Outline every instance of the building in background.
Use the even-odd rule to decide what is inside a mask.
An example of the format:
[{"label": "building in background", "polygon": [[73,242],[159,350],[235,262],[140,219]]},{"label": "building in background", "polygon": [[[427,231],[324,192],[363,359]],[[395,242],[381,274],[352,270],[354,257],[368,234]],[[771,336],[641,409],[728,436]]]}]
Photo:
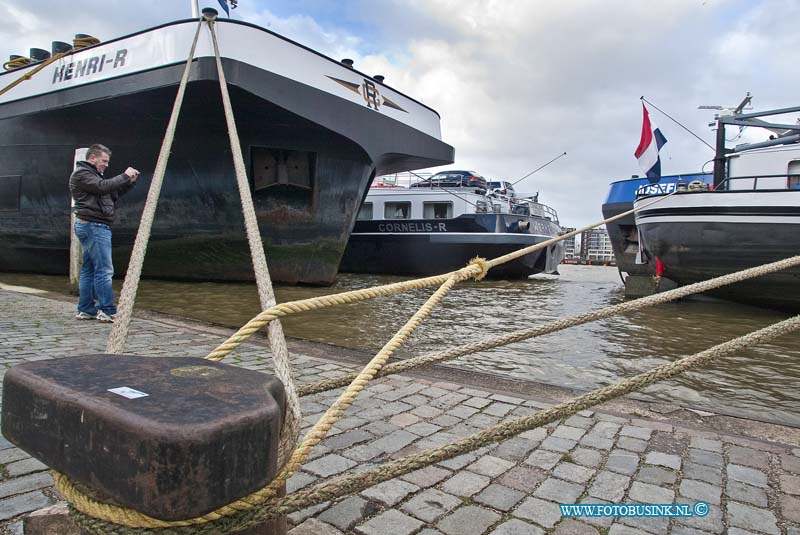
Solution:
[{"label": "building in background", "polygon": [[[564,240],[565,251],[565,255],[564,260],[574,260],[578,259],[578,255],[576,249],[576,236],[571,237],[571,238]],[[572,232],[576,230],[575,228],[570,228],[564,227],[563,230],[564,233],[568,233]]]},{"label": "building in background", "polygon": [[610,239],[607,230],[603,227],[599,228],[591,229],[581,234],[580,252],[580,259],[581,263],[592,264],[597,264],[614,265],[615,259]]}]

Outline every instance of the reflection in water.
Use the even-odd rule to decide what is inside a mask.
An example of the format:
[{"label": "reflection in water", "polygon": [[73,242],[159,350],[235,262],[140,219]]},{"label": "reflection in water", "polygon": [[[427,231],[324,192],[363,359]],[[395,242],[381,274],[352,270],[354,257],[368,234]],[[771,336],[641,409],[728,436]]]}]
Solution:
[{"label": "reflection in water", "polygon": [[[659,364],[694,353],[786,318],[785,314],[700,297],[654,307],[459,359],[459,365],[486,372],[580,389],[595,388],[650,369]],[[544,276],[527,281],[490,281],[463,284],[454,289],[406,345],[400,356],[415,355],[520,329],[623,301],[623,289],[615,268],[561,265],[561,277]],[[721,412],[800,425],[800,393],[796,387],[800,374],[800,335],[795,333],[761,346],[739,352],[701,371],[693,372],[646,389],[648,396],[668,402]],[[288,317],[281,320],[288,335],[342,346],[377,351],[434,290],[428,289]],[[228,283],[185,283],[145,280],[140,284],[137,307],[239,327],[260,311],[254,284]],[[404,280],[398,277],[343,274],[332,288],[276,286],[277,301],[281,302]],[[64,291],[66,277],[0,274],[0,282]]]}]

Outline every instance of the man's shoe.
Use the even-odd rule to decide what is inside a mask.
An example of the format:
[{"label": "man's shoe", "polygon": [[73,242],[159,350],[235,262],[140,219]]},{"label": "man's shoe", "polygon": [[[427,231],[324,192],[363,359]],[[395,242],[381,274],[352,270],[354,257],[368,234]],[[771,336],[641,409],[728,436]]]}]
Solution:
[{"label": "man's shoe", "polygon": [[115,314],[108,314],[104,312],[101,310],[99,310],[96,317],[97,320],[102,323],[113,323],[115,319]]},{"label": "man's shoe", "polygon": [[92,320],[97,319],[97,316],[84,312],[80,311],[76,314],[75,318],[78,320]]}]

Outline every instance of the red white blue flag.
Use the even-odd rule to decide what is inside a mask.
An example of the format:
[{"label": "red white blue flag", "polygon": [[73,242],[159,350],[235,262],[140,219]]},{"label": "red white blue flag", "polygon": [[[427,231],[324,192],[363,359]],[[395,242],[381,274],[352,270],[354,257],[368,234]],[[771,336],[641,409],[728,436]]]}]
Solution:
[{"label": "red white blue flag", "polygon": [[662,147],[667,141],[658,128],[651,122],[648,111],[642,101],[643,113],[643,122],[640,142],[634,154],[638,161],[640,166],[652,184],[659,181],[661,176],[661,169],[659,152]]},{"label": "red white blue flag", "polygon": [[[229,6],[231,10],[232,9],[233,9],[237,8],[238,0],[218,0],[219,3],[223,10],[225,11],[226,15],[230,16]],[[230,6],[228,5],[230,2]]]}]

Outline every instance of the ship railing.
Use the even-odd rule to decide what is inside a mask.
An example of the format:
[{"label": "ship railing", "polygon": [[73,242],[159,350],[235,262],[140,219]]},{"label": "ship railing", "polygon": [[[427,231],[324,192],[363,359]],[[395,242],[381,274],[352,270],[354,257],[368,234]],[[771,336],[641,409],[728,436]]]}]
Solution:
[{"label": "ship railing", "polygon": [[516,198],[512,204],[511,214],[526,215],[549,220],[557,224],[560,224],[557,213],[554,209],[548,206],[526,199],[516,200]]},{"label": "ship railing", "polygon": [[[729,177],[722,181],[715,189],[725,191],[752,191],[759,190],[761,191],[800,190],[800,174],[790,174],[748,175]],[[750,187],[746,181],[752,181]]]},{"label": "ship railing", "polygon": [[537,203],[531,205],[531,213],[536,212],[536,214],[557,224],[559,224],[559,221],[557,213],[554,209],[549,206]]},{"label": "ship railing", "polygon": [[434,173],[428,172],[421,173],[403,172],[376,177],[373,184],[377,184],[380,183],[385,185],[394,186],[408,187],[413,183],[419,182],[432,177]]}]

